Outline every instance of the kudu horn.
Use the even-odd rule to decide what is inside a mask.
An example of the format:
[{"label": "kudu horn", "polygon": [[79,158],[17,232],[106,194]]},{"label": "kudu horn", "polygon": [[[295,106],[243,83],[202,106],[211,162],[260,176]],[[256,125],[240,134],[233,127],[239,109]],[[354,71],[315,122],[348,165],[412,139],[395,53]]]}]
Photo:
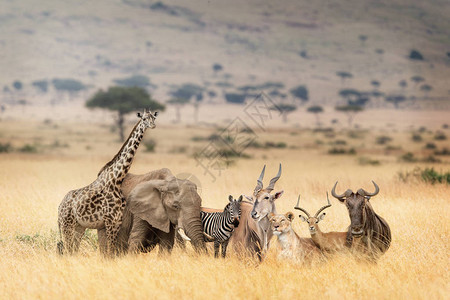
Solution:
[{"label": "kudu horn", "polygon": [[273,178],[271,180],[267,188],[265,188],[269,191],[272,191],[274,188],[275,183],[277,182],[281,175],[282,168],[281,166],[281,162],[279,165],[279,170],[277,175]]},{"label": "kudu horn", "polygon": [[262,181],[264,177],[265,169],[266,165],[265,164],[260,175],[258,179],[257,180],[257,184],[254,190],[254,195],[256,195],[263,187],[263,183]]}]

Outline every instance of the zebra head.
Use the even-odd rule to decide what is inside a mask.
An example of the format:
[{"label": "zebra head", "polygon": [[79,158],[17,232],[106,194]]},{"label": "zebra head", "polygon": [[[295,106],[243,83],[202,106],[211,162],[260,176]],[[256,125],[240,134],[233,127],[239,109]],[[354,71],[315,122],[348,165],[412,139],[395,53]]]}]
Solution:
[{"label": "zebra head", "polygon": [[240,217],[241,215],[241,211],[240,206],[243,198],[242,194],[237,200],[231,195],[229,195],[229,202],[227,205],[225,209],[228,213],[230,216],[234,226],[237,227],[239,224]]}]

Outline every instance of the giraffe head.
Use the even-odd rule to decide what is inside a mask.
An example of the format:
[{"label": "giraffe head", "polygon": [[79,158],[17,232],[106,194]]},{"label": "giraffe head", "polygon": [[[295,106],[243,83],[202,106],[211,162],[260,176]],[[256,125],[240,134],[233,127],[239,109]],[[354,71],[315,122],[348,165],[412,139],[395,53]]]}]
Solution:
[{"label": "giraffe head", "polygon": [[143,113],[143,114],[139,112],[137,114],[138,117],[140,117],[142,122],[145,127],[146,128],[150,128],[152,129],[156,127],[155,122],[155,120],[158,114],[158,113],[156,110],[152,115],[152,113],[149,109],[145,109]]}]

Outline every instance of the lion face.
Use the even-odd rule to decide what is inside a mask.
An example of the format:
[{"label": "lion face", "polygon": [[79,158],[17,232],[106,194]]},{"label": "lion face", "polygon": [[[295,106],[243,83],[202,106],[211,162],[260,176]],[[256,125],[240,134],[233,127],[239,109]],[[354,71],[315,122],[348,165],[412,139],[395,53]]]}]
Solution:
[{"label": "lion face", "polygon": [[269,217],[269,220],[271,224],[271,228],[273,232],[274,235],[280,235],[283,233],[288,232],[291,228],[291,223],[295,215],[291,212],[289,212],[285,214],[278,214],[276,215],[272,213]]}]

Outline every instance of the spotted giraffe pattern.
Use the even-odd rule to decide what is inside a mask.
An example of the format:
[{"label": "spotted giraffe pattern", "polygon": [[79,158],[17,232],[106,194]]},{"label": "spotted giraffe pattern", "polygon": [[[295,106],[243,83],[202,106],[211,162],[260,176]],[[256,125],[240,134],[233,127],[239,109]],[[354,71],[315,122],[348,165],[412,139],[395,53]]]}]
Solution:
[{"label": "spotted giraffe pattern", "polygon": [[138,114],[140,119],[119,151],[114,158],[101,169],[96,180],[87,186],[67,193],[58,208],[58,223],[62,240],[58,245],[58,249],[60,253],[67,252],[71,254],[78,251],[82,236],[87,228],[94,229],[105,229],[107,242],[106,249],[102,249],[103,254],[112,256],[116,254],[117,236],[121,224],[126,201],[121,191],[121,185],[124,178],[130,169],[134,156],[139,145],[147,128],[155,128],[155,120],[157,113],[153,114],[149,111],[144,111],[144,115]]}]

